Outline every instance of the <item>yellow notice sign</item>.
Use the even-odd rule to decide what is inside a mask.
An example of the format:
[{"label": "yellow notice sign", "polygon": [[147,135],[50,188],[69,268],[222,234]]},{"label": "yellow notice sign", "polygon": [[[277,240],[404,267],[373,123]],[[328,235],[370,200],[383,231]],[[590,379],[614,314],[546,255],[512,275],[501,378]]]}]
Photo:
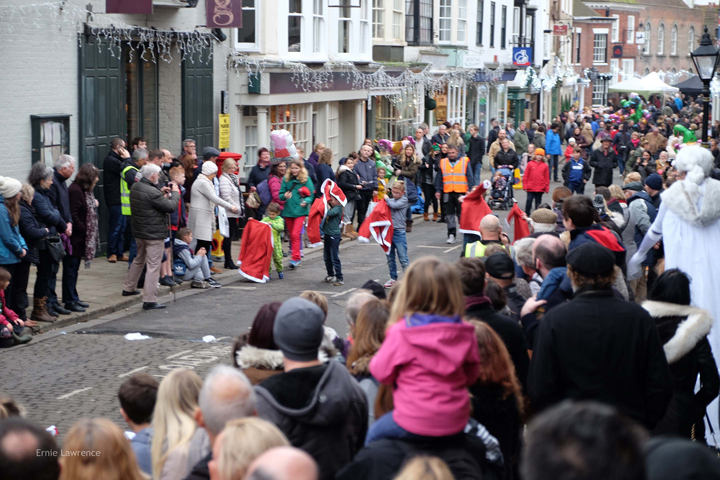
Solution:
[{"label": "yellow notice sign", "polygon": [[219,136],[218,149],[228,149],[230,144],[230,118],[229,114],[219,114]]}]

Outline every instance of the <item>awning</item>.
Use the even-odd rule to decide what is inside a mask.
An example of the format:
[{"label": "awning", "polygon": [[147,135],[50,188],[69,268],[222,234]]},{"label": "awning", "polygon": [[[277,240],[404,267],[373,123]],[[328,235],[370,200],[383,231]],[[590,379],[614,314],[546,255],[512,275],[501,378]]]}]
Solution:
[{"label": "awning", "polygon": [[665,93],[673,93],[678,92],[679,88],[668,85],[661,80],[656,72],[652,72],[643,78],[632,78],[618,83],[609,87],[609,92],[618,92],[637,93],[646,97],[652,94]]},{"label": "awning", "polygon": [[515,77],[511,81],[507,83],[507,88],[519,88],[523,89],[526,88],[527,80],[527,74],[525,70],[518,70],[515,75]]}]

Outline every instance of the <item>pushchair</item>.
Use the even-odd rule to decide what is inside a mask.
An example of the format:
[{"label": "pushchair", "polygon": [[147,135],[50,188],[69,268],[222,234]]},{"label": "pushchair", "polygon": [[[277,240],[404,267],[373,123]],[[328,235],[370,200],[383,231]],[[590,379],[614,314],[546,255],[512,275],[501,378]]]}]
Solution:
[{"label": "pushchair", "polygon": [[513,187],[515,179],[513,169],[509,166],[504,165],[497,167],[506,182],[502,189],[496,189],[494,181],[491,192],[489,204],[491,208],[499,208],[503,210],[509,210],[513,204]]}]

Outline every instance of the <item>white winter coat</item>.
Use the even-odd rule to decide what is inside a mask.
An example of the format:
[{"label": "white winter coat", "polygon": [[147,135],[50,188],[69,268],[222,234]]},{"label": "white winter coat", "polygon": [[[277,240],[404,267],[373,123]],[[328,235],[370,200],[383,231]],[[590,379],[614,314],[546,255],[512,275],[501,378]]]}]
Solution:
[{"label": "white winter coat", "polygon": [[194,238],[198,240],[208,241],[212,241],[213,235],[216,225],[214,208],[216,204],[225,208],[230,213],[233,205],[226,201],[216,195],[213,183],[204,175],[200,174],[194,183],[191,193],[191,198],[188,222],[188,227],[193,233]]},{"label": "white winter coat", "polygon": [[238,208],[238,212],[234,214],[231,210],[227,210],[227,216],[230,218],[240,218],[240,213],[242,210],[240,196],[240,192],[236,184],[234,183],[229,175],[223,173],[219,178],[219,184],[220,198],[233,205]]}]

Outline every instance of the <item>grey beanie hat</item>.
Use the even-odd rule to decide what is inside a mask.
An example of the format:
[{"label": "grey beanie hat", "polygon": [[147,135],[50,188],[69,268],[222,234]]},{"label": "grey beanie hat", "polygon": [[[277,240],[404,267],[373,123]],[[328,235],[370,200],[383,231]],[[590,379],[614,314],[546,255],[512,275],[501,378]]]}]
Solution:
[{"label": "grey beanie hat", "polygon": [[281,306],[276,315],[273,330],[274,341],[285,357],[295,361],[310,361],[318,359],[318,352],[323,339],[324,331],[323,325],[325,318],[323,311],[313,303],[300,297],[293,297],[284,302]]}]

